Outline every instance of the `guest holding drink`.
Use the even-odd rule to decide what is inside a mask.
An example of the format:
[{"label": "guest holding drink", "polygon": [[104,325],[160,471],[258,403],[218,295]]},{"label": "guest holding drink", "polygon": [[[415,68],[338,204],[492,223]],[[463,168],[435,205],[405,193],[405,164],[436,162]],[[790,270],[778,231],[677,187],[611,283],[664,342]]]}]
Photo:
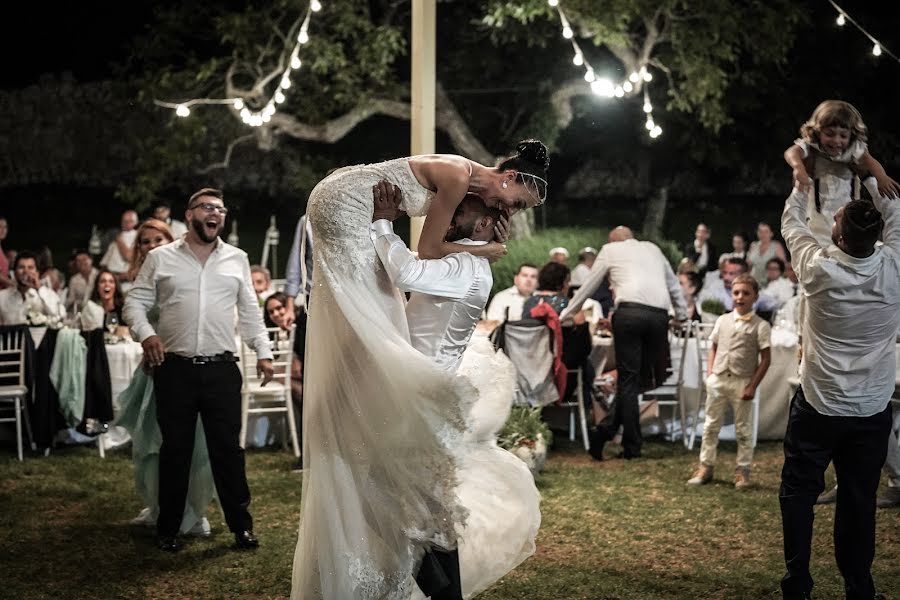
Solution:
[{"label": "guest holding drink", "polygon": [[113,273],[106,269],[101,269],[95,280],[91,298],[84,306],[81,313],[81,329],[87,331],[106,327],[111,335],[115,333],[116,328],[121,325],[127,325],[122,318],[122,308],[124,304],[124,296]]}]

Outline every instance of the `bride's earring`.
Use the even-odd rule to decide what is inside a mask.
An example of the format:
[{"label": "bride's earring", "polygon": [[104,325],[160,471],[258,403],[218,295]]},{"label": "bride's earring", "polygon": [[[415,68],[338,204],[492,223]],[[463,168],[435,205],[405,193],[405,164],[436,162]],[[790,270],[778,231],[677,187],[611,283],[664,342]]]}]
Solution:
[{"label": "bride's earring", "polygon": [[508,183],[507,181],[503,181],[502,184],[502,188],[504,188],[504,189],[508,188]]}]

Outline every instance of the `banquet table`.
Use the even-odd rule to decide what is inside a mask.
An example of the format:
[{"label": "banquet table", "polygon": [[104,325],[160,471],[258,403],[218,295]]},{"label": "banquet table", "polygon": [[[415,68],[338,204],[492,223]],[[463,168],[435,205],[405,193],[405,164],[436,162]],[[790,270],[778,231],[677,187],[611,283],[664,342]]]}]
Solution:
[{"label": "banquet table", "polygon": [[[129,339],[116,343],[107,343],[105,347],[108,361],[112,397],[113,411],[116,418],[120,414],[121,408],[119,398],[122,392],[127,388],[131,381],[134,373],[141,363],[143,352],[141,344]],[[114,448],[128,442],[131,438],[122,426],[112,425],[107,433],[102,436],[102,442],[105,448]]]}]

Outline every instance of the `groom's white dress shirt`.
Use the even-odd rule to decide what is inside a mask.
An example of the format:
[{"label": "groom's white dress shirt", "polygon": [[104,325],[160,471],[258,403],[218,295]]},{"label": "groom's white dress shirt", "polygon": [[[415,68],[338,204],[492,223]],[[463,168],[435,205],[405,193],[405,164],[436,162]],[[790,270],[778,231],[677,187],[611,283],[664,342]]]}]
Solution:
[{"label": "groom's white dress shirt", "polygon": [[[412,293],[406,306],[411,342],[416,349],[432,359],[442,368],[449,371],[456,370],[487,302],[493,282],[489,260],[466,253],[452,254],[439,259],[419,259],[394,232],[390,220],[380,220],[372,223],[371,230],[376,251],[393,283],[401,290]],[[465,239],[454,242],[466,245],[481,245],[485,243]]]}]

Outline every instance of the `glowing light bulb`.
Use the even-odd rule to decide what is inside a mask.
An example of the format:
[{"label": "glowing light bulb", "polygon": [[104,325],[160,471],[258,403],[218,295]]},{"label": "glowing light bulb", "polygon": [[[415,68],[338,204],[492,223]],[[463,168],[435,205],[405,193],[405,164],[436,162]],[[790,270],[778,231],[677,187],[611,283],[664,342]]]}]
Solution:
[{"label": "glowing light bulb", "polygon": [[623,97],[625,92],[623,86],[616,86],[614,92],[615,97],[619,98]]},{"label": "glowing light bulb", "polygon": [[276,103],[283,103],[286,99],[285,95],[284,95],[280,89],[278,90],[277,90],[274,96],[274,99]]},{"label": "glowing light bulb", "polygon": [[595,79],[595,74],[592,68],[588,68],[585,73],[584,77],[585,81],[589,82],[589,83],[594,81]]},{"label": "glowing light bulb", "polygon": [[656,138],[660,136],[662,132],[662,128],[661,127],[657,125],[650,132],[650,136],[655,139]]},{"label": "glowing light bulb", "polygon": [[240,112],[240,114],[242,118],[245,122],[251,117],[251,113],[249,109],[245,107]]},{"label": "glowing light bulb", "polygon": [[301,60],[297,56],[293,56],[291,60],[291,68],[295,70],[301,68],[302,64]]},{"label": "glowing light bulb", "polygon": [[234,108],[239,111],[244,108],[244,104],[242,99],[239,98],[234,101]]},{"label": "glowing light bulb", "polygon": [[180,117],[185,117],[189,116],[190,112],[189,108],[183,104],[179,104],[176,109],[176,115]]},{"label": "glowing light bulb", "polygon": [[633,86],[631,82],[629,81],[625,81],[622,86],[624,91],[624,92],[629,93],[633,90]]},{"label": "glowing light bulb", "polygon": [[270,120],[271,122],[272,115],[268,114],[264,114],[261,119],[263,121],[261,122],[268,123]]},{"label": "glowing light bulb", "polygon": [[629,76],[629,81],[633,83],[637,83],[640,77],[637,72],[632,72]]},{"label": "glowing light bulb", "polygon": [[880,45],[876,43],[873,48],[872,53],[876,57],[881,55],[882,53],[882,49]]},{"label": "glowing light bulb", "polygon": [[314,12],[319,12],[322,8],[322,7],[321,3],[317,0],[312,0],[310,4],[310,9]]},{"label": "glowing light bulb", "polygon": [[838,26],[844,26],[846,22],[846,18],[842,12],[837,18],[837,22],[836,20]]},{"label": "glowing light bulb", "polygon": [[284,76],[281,81],[280,83],[280,87],[285,90],[290,88],[291,84],[290,79],[286,76]]},{"label": "glowing light bulb", "polygon": [[584,61],[583,56],[581,53],[576,53],[573,58],[573,64],[577,66],[579,66],[583,65]]},{"label": "glowing light bulb", "polygon": [[571,27],[567,25],[562,29],[562,34],[565,39],[571,39],[574,37],[574,33]]},{"label": "glowing light bulb", "polygon": [[648,131],[652,131],[656,126],[652,118],[648,118],[645,124],[645,126]]},{"label": "glowing light bulb", "polygon": [[642,75],[644,81],[646,82],[650,82],[653,78],[652,74],[647,71],[644,71]]},{"label": "glowing light bulb", "polygon": [[557,7],[559,3],[559,0],[548,0],[548,2],[549,6],[553,7]]},{"label": "glowing light bulb", "polygon": [[643,106],[643,112],[648,113],[652,112],[652,107],[651,103],[648,101],[646,102],[645,102]]},{"label": "glowing light bulb", "polygon": [[615,92],[614,84],[609,79],[603,78],[599,78],[592,82],[591,85],[592,92],[596,95],[601,96],[612,97]]},{"label": "glowing light bulb", "polygon": [[297,40],[300,44],[304,44],[308,43],[309,39],[309,35],[305,29],[301,29],[301,30],[298,35]]}]

